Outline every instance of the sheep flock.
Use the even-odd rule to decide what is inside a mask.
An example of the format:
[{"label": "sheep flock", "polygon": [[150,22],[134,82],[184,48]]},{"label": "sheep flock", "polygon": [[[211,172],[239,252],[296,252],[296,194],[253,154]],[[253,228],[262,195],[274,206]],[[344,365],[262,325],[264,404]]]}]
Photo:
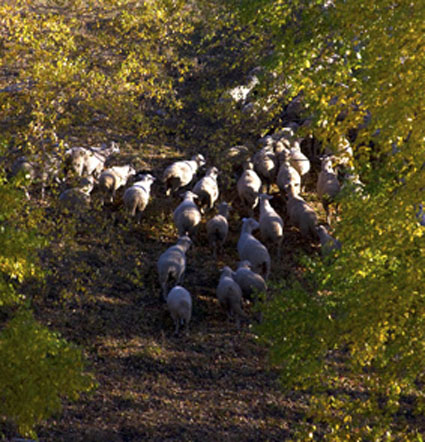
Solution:
[{"label": "sheep flock", "polygon": [[[94,196],[98,195],[100,206],[119,204],[120,210],[135,230],[141,222],[149,222],[149,203],[152,198],[162,198],[164,210],[173,220],[176,233],[175,242],[156,257],[157,287],[156,299],[167,308],[174,323],[175,335],[183,329],[188,335],[190,319],[196,314],[196,289],[185,283],[184,278],[187,265],[196,267],[197,263],[191,261],[191,249],[202,246],[200,230],[205,230],[202,241],[207,240],[217,278],[215,282],[217,305],[238,328],[251,320],[249,305],[262,296],[267,299],[268,282],[274,275],[281,277],[282,248],[288,229],[295,230],[300,237],[317,245],[323,258],[341,249],[342,245],[332,234],[332,225],[338,217],[337,207],[338,195],[344,184],[344,176],[354,176],[352,162],[342,161],[334,151],[323,151],[323,156],[318,156],[304,149],[302,141],[293,125],[288,125],[271,135],[258,140],[257,149],[243,145],[227,147],[216,164],[211,164],[207,155],[196,151],[190,158],[167,163],[161,174],[148,170],[137,171],[133,164],[110,165],[107,159],[120,157],[120,149],[115,142],[99,147],[66,147],[62,155],[53,153],[47,169],[39,173],[37,162],[20,156],[12,166],[10,177],[21,172],[31,181],[40,176],[44,189],[48,176],[57,181],[63,180],[64,189],[59,196],[59,206],[65,211],[79,217],[91,210]],[[326,214],[326,224],[318,221],[323,218],[308,198],[315,190],[315,201],[320,201]],[[237,247],[228,244],[229,231],[238,232]],[[239,259],[229,263],[229,256],[238,254]],[[260,322],[261,314],[252,316]],[[26,188],[27,198],[32,198]]]}]

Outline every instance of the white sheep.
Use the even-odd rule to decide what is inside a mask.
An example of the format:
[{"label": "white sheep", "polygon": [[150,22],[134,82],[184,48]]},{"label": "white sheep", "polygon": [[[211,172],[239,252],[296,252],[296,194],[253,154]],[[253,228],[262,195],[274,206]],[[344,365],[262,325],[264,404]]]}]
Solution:
[{"label": "white sheep", "polygon": [[72,211],[79,212],[88,209],[91,201],[90,194],[92,192],[94,185],[94,177],[86,177],[81,180],[79,187],[73,188],[68,189],[62,192],[59,197],[60,205],[65,209]]},{"label": "white sheep", "polygon": [[332,157],[324,157],[322,159],[321,170],[318,176],[317,183],[317,193],[322,202],[324,209],[325,209],[327,222],[330,226],[330,215],[329,206],[340,191],[340,186],[337,175],[332,166]]},{"label": "white sheep", "polygon": [[230,207],[228,203],[223,202],[218,206],[219,213],[208,221],[206,226],[209,243],[213,250],[214,259],[217,259],[217,249],[222,250],[225,241],[227,237],[229,228],[227,219],[228,217]]},{"label": "white sheep", "polygon": [[287,206],[287,210],[291,223],[300,229],[302,235],[306,238],[316,238],[317,236],[316,228],[317,224],[317,216],[313,208],[311,208],[303,198],[298,195],[292,186],[289,186],[287,195],[288,197]]},{"label": "white sheep", "polygon": [[243,223],[239,240],[238,239],[237,247],[240,259],[250,261],[252,265],[252,269],[256,272],[260,274],[266,279],[268,278],[270,272],[271,262],[269,253],[266,247],[257,239],[252,234],[253,231],[259,228],[259,224],[254,218],[243,218]]},{"label": "white sheep", "polygon": [[170,247],[164,252],[160,256],[157,263],[157,268],[159,277],[159,281],[162,289],[162,295],[165,301],[167,299],[168,287],[172,282],[174,285],[182,283],[184,274],[186,267],[186,253],[192,243],[191,239],[187,235],[179,237],[179,238],[176,244]]},{"label": "white sheep", "polygon": [[193,237],[195,236],[199,225],[201,221],[201,214],[194,200],[199,197],[191,191],[186,191],[183,196],[183,200],[174,211],[173,216],[174,222],[177,228],[179,236],[186,235]]},{"label": "white sheep", "polygon": [[270,204],[270,200],[274,197],[266,194],[259,194],[260,204],[260,216],[259,221],[261,237],[264,242],[272,244],[276,247],[278,260],[281,256],[281,248],[283,237],[283,233],[284,223],[281,217]]},{"label": "white sheep", "polygon": [[116,191],[121,187],[125,185],[131,176],[136,174],[135,169],[129,165],[123,166],[115,166],[105,170],[100,174],[99,181],[99,188],[103,195],[103,202],[107,196],[110,202],[113,201],[116,195]]},{"label": "white sheep", "polygon": [[163,181],[167,187],[166,194],[168,196],[173,193],[180,188],[185,186],[191,182],[199,168],[206,164],[205,159],[202,154],[197,154],[192,156],[191,160],[183,161],[178,161],[172,164],[165,169],[163,176]]},{"label": "white sheep", "polygon": [[329,233],[325,226],[319,225],[317,228],[317,233],[319,237],[321,245],[321,252],[322,256],[328,256],[332,251],[341,249],[341,242],[336,239],[331,235]]},{"label": "white sheep", "polygon": [[306,155],[302,153],[300,144],[299,140],[294,140],[290,148],[290,162],[291,166],[295,168],[301,177],[307,174],[310,170],[311,165],[309,160]]},{"label": "white sheep", "polygon": [[112,142],[110,147],[106,148],[105,146],[99,147],[92,147],[88,148],[80,147],[74,147],[65,151],[65,162],[72,167],[78,176],[88,175],[92,175],[98,178],[104,167],[105,162],[109,156],[120,151],[119,147],[116,143]]},{"label": "white sheep", "polygon": [[276,177],[277,169],[277,164],[276,157],[274,153],[272,144],[268,144],[255,154],[253,158],[254,169],[257,173],[261,179],[266,185],[267,192],[269,192],[271,184],[275,181]]},{"label": "white sheep", "polygon": [[202,209],[205,205],[210,209],[212,209],[219,195],[219,191],[218,186],[217,179],[219,171],[216,167],[212,167],[207,170],[206,175],[197,182],[193,188],[192,192],[198,195],[199,204]]},{"label": "white sheep", "polygon": [[258,203],[258,196],[262,185],[261,180],[257,174],[253,169],[254,167],[252,162],[248,161],[244,163],[244,171],[237,183],[237,189],[239,197],[243,205],[244,205],[250,209],[250,213],[252,216],[253,210],[257,205]]},{"label": "white sheep", "polygon": [[143,212],[148,204],[150,195],[150,190],[152,185],[156,178],[149,174],[144,174],[130,187],[125,190],[123,197],[123,201],[125,206],[130,212],[131,216],[136,217],[136,222],[139,223]]},{"label": "white sheep", "polygon": [[177,285],[172,288],[168,294],[167,299],[167,306],[171,316],[175,324],[175,335],[178,335],[180,325],[185,326],[185,334],[188,335],[188,328],[189,324],[192,314],[192,299],[189,291],[181,286]]},{"label": "white sheep", "polygon": [[240,318],[246,316],[242,309],[242,290],[233,278],[233,273],[230,267],[225,266],[221,271],[219,283],[216,289],[216,295],[221,306],[227,313],[229,319],[235,316],[237,328],[240,328]]},{"label": "white sheep", "polygon": [[278,156],[280,165],[279,170],[277,176],[276,182],[281,192],[287,194],[290,186],[298,195],[301,190],[301,178],[298,172],[290,163],[290,152],[285,148],[280,152]]},{"label": "white sheep", "polygon": [[284,126],[278,131],[271,135],[272,139],[275,141],[292,140],[295,136],[295,132],[298,128],[299,126],[296,122],[291,122]]},{"label": "white sheep", "polygon": [[337,144],[337,148],[335,149],[328,147],[325,148],[325,154],[328,156],[332,156],[338,166],[348,166],[352,162],[353,158],[353,150],[351,146],[349,141],[346,137],[341,137]]},{"label": "white sheep", "polygon": [[263,277],[259,274],[253,271],[251,262],[247,260],[243,261],[239,262],[237,270],[233,274],[234,279],[237,283],[241,289],[244,297],[245,298],[250,301],[255,301],[255,298],[252,297],[255,292],[267,292],[267,285]]}]

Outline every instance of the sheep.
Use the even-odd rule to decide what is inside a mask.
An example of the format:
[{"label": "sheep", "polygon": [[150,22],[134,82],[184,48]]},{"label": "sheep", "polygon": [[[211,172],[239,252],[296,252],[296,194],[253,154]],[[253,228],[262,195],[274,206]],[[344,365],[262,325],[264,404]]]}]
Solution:
[{"label": "sheep", "polygon": [[335,159],[337,166],[348,166],[352,162],[353,158],[353,150],[351,146],[349,141],[345,137],[341,137],[338,143],[336,150],[329,147],[325,147],[325,153],[327,156],[331,156]]},{"label": "sheep", "polygon": [[217,181],[219,171],[216,167],[212,167],[207,170],[206,175],[197,182],[192,190],[192,192],[198,195],[199,203],[201,207],[201,212],[203,212],[203,207],[205,205],[211,209],[213,208],[215,202],[218,198],[219,192]]},{"label": "sheep", "polygon": [[256,75],[260,68],[254,68],[248,75],[246,84],[239,85],[229,90],[228,93],[235,102],[240,103],[245,103],[247,99],[251,92],[255,87],[260,82],[258,76]]},{"label": "sheep", "polygon": [[243,205],[247,206],[250,210],[250,215],[254,214],[253,213],[253,209],[257,206],[258,202],[258,196],[260,189],[262,185],[261,180],[257,174],[253,169],[254,167],[252,162],[246,161],[244,164],[244,171],[237,183],[237,189],[239,197]]},{"label": "sheep", "polygon": [[245,298],[250,301],[255,301],[252,295],[256,292],[266,292],[267,288],[267,284],[262,276],[251,269],[252,265],[250,261],[244,260],[239,262],[237,270],[233,273],[233,277],[241,289],[244,297]]},{"label": "sheep", "polygon": [[144,174],[130,187],[126,189],[123,196],[123,200],[124,204],[129,211],[132,217],[136,217],[136,222],[139,223],[143,212],[145,209],[149,201],[150,193],[151,186],[156,178],[149,174]]},{"label": "sheep", "polygon": [[303,198],[299,196],[293,186],[289,186],[288,191],[287,212],[289,216],[291,223],[300,229],[302,235],[306,238],[317,238],[317,233],[316,229],[317,223],[317,216],[314,210],[305,202]]},{"label": "sheep", "polygon": [[368,197],[365,193],[365,185],[360,179],[359,175],[352,169],[347,169],[343,176],[343,182],[341,188],[341,190],[347,191],[349,188],[350,192],[354,192],[360,196],[364,200]]},{"label": "sheep", "polygon": [[173,320],[175,324],[175,331],[174,333],[177,337],[180,325],[185,325],[185,334],[188,335],[188,328],[189,324],[192,314],[192,299],[190,294],[188,290],[179,285],[174,286],[168,294],[167,299],[167,306]]},{"label": "sheep", "polygon": [[290,162],[291,166],[295,168],[301,177],[302,177],[308,173],[310,169],[310,162],[306,155],[302,153],[299,140],[295,140],[292,144],[290,148]]},{"label": "sheep", "polygon": [[183,200],[174,211],[173,216],[174,222],[177,228],[179,236],[186,235],[193,237],[195,236],[198,228],[198,226],[201,221],[201,214],[194,200],[199,197],[191,191],[186,191],[183,196]]},{"label": "sheep", "polygon": [[119,147],[116,143],[112,142],[109,148],[103,147],[92,147],[88,148],[80,147],[74,147],[65,151],[65,158],[66,164],[72,167],[78,176],[88,175],[92,175],[98,178],[103,170],[105,162],[109,156],[120,151]]},{"label": "sheep", "polygon": [[321,170],[318,176],[317,183],[317,193],[322,202],[324,209],[326,213],[326,221],[330,226],[330,215],[329,206],[340,190],[340,185],[337,176],[332,167],[332,157],[323,157],[322,160]]},{"label": "sheep", "polygon": [[271,261],[269,253],[266,247],[257,239],[252,235],[252,231],[259,228],[259,224],[254,218],[243,218],[243,223],[240,236],[237,245],[239,256],[241,260],[247,260],[251,262],[254,271],[262,275],[265,280],[267,280],[270,272]]},{"label": "sheep", "polygon": [[191,160],[185,161],[178,161],[172,164],[165,169],[163,176],[163,181],[166,186],[166,195],[169,196],[170,195],[180,188],[185,186],[191,182],[197,171],[201,167],[206,164],[204,156],[200,154],[195,154],[197,155],[192,156]]},{"label": "sheep", "polygon": [[267,145],[255,154],[253,158],[254,168],[258,175],[261,179],[266,185],[267,192],[270,192],[270,188],[271,184],[275,181],[277,170],[276,161],[276,157],[273,151],[273,145]]},{"label": "sheep", "polygon": [[21,174],[27,179],[31,181],[35,179],[36,175],[35,165],[25,156],[22,156],[16,159],[12,165],[11,170],[9,177],[14,177]]},{"label": "sheep", "polygon": [[301,188],[301,178],[299,174],[295,168],[290,164],[290,153],[287,149],[283,149],[278,156],[280,165],[279,170],[277,176],[276,182],[281,192],[287,194],[290,186],[299,195]]},{"label": "sheep", "polygon": [[229,319],[235,315],[237,328],[240,329],[240,318],[246,316],[242,309],[242,290],[233,278],[233,273],[229,266],[225,266],[221,271],[219,283],[216,289],[216,295],[221,306],[227,313]]},{"label": "sheep", "polygon": [[99,181],[99,187],[104,196],[103,201],[105,200],[105,196],[109,196],[109,202],[112,202],[115,198],[117,189],[125,185],[130,176],[137,174],[135,170],[131,165],[126,165],[124,166],[115,166],[105,170],[100,174]]},{"label": "sheep", "polygon": [[228,203],[222,202],[219,206],[219,213],[208,221],[206,226],[209,243],[213,250],[214,259],[217,259],[217,249],[223,250],[222,249],[225,241],[227,237],[229,228],[227,219],[228,217],[230,207]]},{"label": "sheep", "polygon": [[299,125],[294,122],[290,122],[292,123],[289,123],[280,130],[271,135],[272,139],[275,141],[288,140],[292,140],[295,135],[295,131],[298,129]]},{"label": "sheep", "polygon": [[281,246],[283,238],[283,232],[284,224],[282,219],[271,205],[270,201],[273,197],[266,194],[259,194],[260,204],[260,211],[259,226],[262,240],[267,243],[268,242],[276,246],[277,252],[277,258],[280,259],[281,255]]},{"label": "sheep", "polygon": [[192,242],[188,236],[184,235],[185,236],[180,236],[175,245],[171,246],[164,252],[160,256],[157,263],[157,267],[160,285],[162,289],[162,295],[164,300],[167,300],[168,286],[173,281],[176,285],[182,283],[186,265],[186,253],[189,249]]},{"label": "sheep", "polygon": [[60,194],[59,199],[61,206],[65,209],[76,212],[86,210],[90,205],[91,200],[90,197],[90,193],[92,192],[94,185],[94,177],[86,177],[81,180],[80,186],[77,188],[71,188],[66,190]]},{"label": "sheep", "polygon": [[[19,174],[22,174],[28,182],[34,182],[36,181],[41,183],[41,196],[43,199],[45,195],[46,183],[54,181],[59,184],[63,183],[60,176],[60,159],[55,152],[43,152],[38,155],[33,155],[31,161],[28,157],[24,156],[19,157],[12,165],[9,177],[13,177]],[[28,200],[30,199],[30,195],[25,187],[25,193]]]},{"label": "sheep", "polygon": [[329,233],[325,226],[319,225],[316,229],[320,240],[321,246],[321,252],[322,256],[326,256],[335,250],[341,250],[341,242],[336,239],[332,236]]}]

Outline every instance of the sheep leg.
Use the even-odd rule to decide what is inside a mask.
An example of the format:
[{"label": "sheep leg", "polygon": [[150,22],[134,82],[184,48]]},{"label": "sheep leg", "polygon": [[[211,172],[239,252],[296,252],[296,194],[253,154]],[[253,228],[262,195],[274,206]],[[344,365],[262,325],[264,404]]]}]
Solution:
[{"label": "sheep leg", "polygon": [[180,322],[178,318],[176,319],[175,320],[175,330],[174,335],[177,336],[178,336],[179,332],[179,322]]},{"label": "sheep leg", "polygon": [[325,200],[324,199],[322,203],[324,208],[324,209],[326,213],[326,221],[329,226],[331,225],[330,220],[331,219],[330,214],[329,203]]},{"label": "sheep leg", "polygon": [[277,245],[277,260],[280,261],[281,259],[281,245],[282,245],[280,241]]},{"label": "sheep leg", "polygon": [[162,296],[161,298],[161,293],[159,297],[160,299],[160,301],[166,301],[167,299],[167,284],[168,283],[164,282],[161,284],[162,292]]}]

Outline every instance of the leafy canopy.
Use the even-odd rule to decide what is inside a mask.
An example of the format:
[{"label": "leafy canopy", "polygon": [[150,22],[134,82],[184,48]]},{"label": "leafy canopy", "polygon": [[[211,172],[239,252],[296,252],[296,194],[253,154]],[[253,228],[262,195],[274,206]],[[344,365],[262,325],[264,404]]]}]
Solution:
[{"label": "leafy canopy", "polygon": [[[313,259],[305,263],[305,280],[301,283],[283,282],[281,295],[266,305],[265,322],[259,329],[263,340],[271,346],[271,360],[281,365],[284,385],[312,392],[311,411],[314,421],[328,423],[326,435],[330,440],[381,438],[416,433],[396,412],[407,405],[407,397],[413,398],[413,406],[419,413],[424,409],[423,394],[418,387],[423,381],[425,355],[424,248],[424,230],[415,216],[418,204],[423,201],[425,130],[423,123],[425,69],[422,61],[425,54],[425,6],[424,2],[366,1],[238,1],[242,20],[262,19],[258,31],[272,34],[273,54],[263,62],[285,80],[287,99],[302,94],[306,117],[311,118],[313,134],[327,146],[336,147],[343,137],[350,136],[355,145],[355,159],[352,165],[366,184],[365,196],[348,190],[341,195],[342,216],[335,233],[344,244],[335,261],[321,263]],[[305,435],[315,436],[310,426]]]}]

